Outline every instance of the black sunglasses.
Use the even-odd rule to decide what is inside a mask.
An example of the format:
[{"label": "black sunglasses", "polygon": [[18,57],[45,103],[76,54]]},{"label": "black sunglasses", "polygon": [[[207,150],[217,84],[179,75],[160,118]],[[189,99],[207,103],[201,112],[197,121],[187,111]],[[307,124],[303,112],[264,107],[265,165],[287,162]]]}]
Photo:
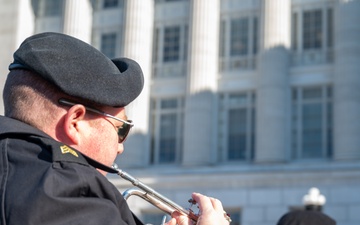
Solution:
[{"label": "black sunglasses", "polygon": [[[118,121],[122,122],[122,125],[120,126],[116,126],[109,121],[114,127],[117,133],[118,137],[118,141],[119,143],[123,143],[126,139],[131,129],[134,125],[132,122],[132,120],[127,120],[127,121],[116,117],[101,111],[100,110],[89,107],[82,104],[80,105],[82,105],[86,108],[85,109],[89,111],[106,117],[111,118]],[[59,99],[58,102],[63,105],[69,106],[73,106],[81,103],[75,103],[65,99]]]}]

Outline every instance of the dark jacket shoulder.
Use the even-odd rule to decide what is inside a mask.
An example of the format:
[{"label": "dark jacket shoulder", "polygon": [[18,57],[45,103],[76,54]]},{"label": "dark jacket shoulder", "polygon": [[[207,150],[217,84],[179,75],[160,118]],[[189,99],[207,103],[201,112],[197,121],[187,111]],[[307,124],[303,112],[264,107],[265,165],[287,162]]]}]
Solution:
[{"label": "dark jacket shoulder", "polygon": [[50,225],[73,224],[87,224],[91,225],[100,224],[132,225],[136,224],[133,216],[125,201],[117,189],[89,163],[87,158],[78,151],[53,139],[45,133],[29,125],[17,120],[0,116],[0,191],[1,212],[0,219],[0,224],[22,224],[23,220],[30,224],[46,224]]}]

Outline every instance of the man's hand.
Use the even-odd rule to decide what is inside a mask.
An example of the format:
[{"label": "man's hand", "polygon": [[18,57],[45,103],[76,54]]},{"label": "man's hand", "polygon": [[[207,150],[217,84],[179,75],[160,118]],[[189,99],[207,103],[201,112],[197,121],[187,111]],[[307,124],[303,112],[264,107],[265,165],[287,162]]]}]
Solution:
[{"label": "man's hand", "polygon": [[[205,196],[201,194],[197,193],[192,193],[192,197],[197,203],[199,207],[200,211],[198,220],[196,224],[199,225],[230,225],[230,218],[228,218],[224,210],[221,202],[217,199]],[[172,216],[173,218],[164,225],[192,225],[195,223],[186,216],[182,215],[178,212],[174,212]]]}]

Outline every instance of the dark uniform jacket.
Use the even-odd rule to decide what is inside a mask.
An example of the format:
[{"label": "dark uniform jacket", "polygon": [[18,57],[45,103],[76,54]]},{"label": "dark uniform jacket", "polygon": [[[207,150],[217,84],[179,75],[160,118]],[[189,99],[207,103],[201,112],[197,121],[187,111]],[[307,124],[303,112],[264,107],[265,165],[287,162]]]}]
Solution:
[{"label": "dark uniform jacket", "polygon": [[131,212],[126,202],[115,186],[111,183],[91,165],[89,159],[76,150],[56,141],[41,131],[17,120],[0,116],[0,218],[0,225],[77,225],[81,224],[88,225],[128,225],[141,224]]}]

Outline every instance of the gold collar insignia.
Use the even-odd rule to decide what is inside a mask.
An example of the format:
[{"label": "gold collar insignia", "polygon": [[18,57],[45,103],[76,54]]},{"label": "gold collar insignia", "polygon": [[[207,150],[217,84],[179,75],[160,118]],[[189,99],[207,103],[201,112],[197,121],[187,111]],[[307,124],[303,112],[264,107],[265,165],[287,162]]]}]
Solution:
[{"label": "gold collar insignia", "polygon": [[78,154],[75,152],[77,151],[75,151],[69,147],[65,145],[61,146],[60,147],[62,154],[66,154],[69,153],[75,156],[76,157],[78,157]]}]

